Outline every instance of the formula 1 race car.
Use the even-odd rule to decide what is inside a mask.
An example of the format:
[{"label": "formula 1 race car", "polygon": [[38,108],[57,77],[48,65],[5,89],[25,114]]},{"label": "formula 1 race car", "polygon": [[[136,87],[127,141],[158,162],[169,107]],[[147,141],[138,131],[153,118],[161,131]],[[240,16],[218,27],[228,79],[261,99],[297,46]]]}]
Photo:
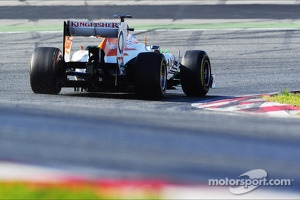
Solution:
[{"label": "formula 1 race car", "polygon": [[[89,92],[135,92],[138,97],[149,99],[162,99],[167,89],[176,86],[181,85],[184,92],[187,96],[205,96],[212,84],[213,80],[211,72],[211,66],[209,58],[205,51],[197,50],[186,51],[180,63],[180,56],[176,60],[174,55],[167,52],[163,53],[158,46],[149,46],[143,43],[138,43],[135,37],[128,32],[132,30],[123,19],[132,17],[129,15],[115,15],[114,17],[119,18],[121,22],[95,22],[76,20],[64,21],[63,44],[63,51],[57,48],[51,47],[40,47],[36,48],[32,55],[29,72],[31,87],[34,93],[49,94],[58,94],[62,87],[73,87],[75,91],[82,90]],[[82,47],[71,56],[71,48],[74,37],[83,37],[104,38],[100,44],[95,46],[89,45],[85,48]]]}]

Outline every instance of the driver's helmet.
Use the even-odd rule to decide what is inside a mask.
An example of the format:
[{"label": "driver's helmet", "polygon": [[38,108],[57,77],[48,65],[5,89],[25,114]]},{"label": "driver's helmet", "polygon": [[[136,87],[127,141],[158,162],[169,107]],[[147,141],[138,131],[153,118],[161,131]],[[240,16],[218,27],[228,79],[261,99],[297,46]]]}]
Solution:
[{"label": "driver's helmet", "polygon": [[128,34],[126,41],[127,46],[128,45],[137,44],[138,42],[136,36],[132,34]]}]

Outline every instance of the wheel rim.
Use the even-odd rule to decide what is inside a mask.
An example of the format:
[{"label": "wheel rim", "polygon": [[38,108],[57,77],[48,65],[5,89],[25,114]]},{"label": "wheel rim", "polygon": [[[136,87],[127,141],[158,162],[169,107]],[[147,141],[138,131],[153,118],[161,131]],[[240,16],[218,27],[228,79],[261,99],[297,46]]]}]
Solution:
[{"label": "wheel rim", "polygon": [[208,87],[209,87],[211,80],[210,64],[208,60],[205,60],[204,64],[203,65],[203,77],[202,77],[204,81],[205,86]]},{"label": "wheel rim", "polygon": [[164,62],[163,61],[161,65],[160,76],[160,83],[161,89],[162,91],[166,90],[167,79],[167,75],[166,66]]}]

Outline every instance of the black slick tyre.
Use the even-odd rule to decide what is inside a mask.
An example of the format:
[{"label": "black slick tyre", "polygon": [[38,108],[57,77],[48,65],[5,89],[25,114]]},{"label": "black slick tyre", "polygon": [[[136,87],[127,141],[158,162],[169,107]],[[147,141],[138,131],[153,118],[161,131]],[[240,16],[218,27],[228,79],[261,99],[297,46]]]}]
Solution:
[{"label": "black slick tyre", "polygon": [[135,91],[138,96],[142,98],[151,99],[162,99],[165,94],[167,87],[167,73],[166,62],[163,54],[154,52],[146,52],[138,54],[136,59],[135,66],[135,75],[134,77]]},{"label": "black slick tyre", "polygon": [[61,91],[62,85],[63,70],[62,55],[61,51],[57,48],[49,47],[39,47],[35,49],[32,55],[29,69],[30,83],[33,93],[44,94],[57,94]]},{"label": "black slick tyre", "polygon": [[197,50],[191,50],[186,52],[184,56],[182,61],[182,65],[180,67],[180,73],[182,89],[187,96],[195,96],[193,97],[199,96],[197,97],[205,96],[208,92],[211,85],[212,80],[211,71],[211,66],[209,58],[206,52],[205,51]]}]

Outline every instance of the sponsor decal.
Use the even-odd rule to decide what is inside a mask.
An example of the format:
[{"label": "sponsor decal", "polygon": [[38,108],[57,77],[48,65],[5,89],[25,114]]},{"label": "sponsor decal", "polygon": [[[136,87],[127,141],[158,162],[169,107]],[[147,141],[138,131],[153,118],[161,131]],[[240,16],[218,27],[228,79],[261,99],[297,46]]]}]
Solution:
[{"label": "sponsor decal", "polygon": [[80,21],[82,22],[76,21],[71,21],[71,26],[74,27],[94,27],[94,23],[92,22],[86,22]]},{"label": "sponsor decal", "polygon": [[95,23],[95,27],[99,27],[112,28],[118,28],[118,23],[111,23],[101,22],[97,22],[99,23]]},{"label": "sponsor decal", "polygon": [[118,23],[112,23],[102,22],[98,22],[94,23],[96,22],[82,21],[71,21],[71,27],[94,27],[107,28],[111,28],[113,29],[118,28]]}]

